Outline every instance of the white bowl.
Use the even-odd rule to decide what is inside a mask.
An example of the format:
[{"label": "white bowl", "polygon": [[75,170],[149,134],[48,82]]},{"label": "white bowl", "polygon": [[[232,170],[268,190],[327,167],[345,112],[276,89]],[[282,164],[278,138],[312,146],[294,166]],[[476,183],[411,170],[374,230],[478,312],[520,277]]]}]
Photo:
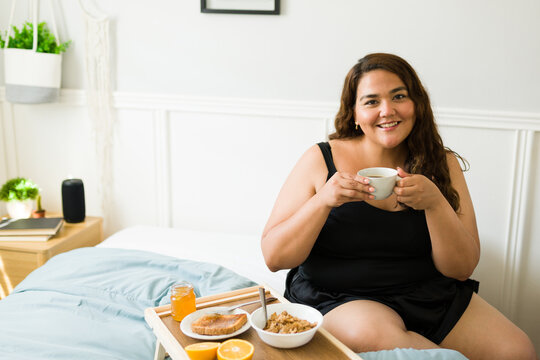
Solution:
[{"label": "white bowl", "polygon": [[263,309],[259,308],[252,313],[249,318],[250,324],[254,328],[261,339],[268,345],[278,348],[293,348],[301,346],[309,342],[313,337],[323,322],[323,315],[317,310],[309,306],[295,303],[280,303],[267,305],[267,313],[269,318],[274,313],[281,314],[281,312],[286,311],[291,315],[301,319],[306,320],[312,323],[316,321],[317,325],[313,328],[306,331],[294,334],[279,334],[263,330],[265,323]]}]

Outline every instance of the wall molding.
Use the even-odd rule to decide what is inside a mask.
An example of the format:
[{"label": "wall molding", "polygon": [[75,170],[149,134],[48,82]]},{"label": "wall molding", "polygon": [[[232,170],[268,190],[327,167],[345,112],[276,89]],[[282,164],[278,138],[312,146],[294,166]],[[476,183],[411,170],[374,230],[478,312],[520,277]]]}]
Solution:
[{"label": "wall molding", "polygon": [[468,109],[434,108],[435,116],[439,125],[453,127],[476,128],[500,129],[507,130],[517,130],[540,131],[540,113],[536,113],[500,111],[489,111]]},{"label": "wall molding", "polygon": [[[114,92],[113,97],[115,108],[122,109],[164,110],[172,112],[190,112],[264,116],[275,117],[291,117],[299,119],[315,119],[320,120],[330,119],[330,125],[340,105],[336,102],[295,101],[264,99],[213,97],[202,97],[166,94]],[[540,112],[496,111],[456,108],[434,108],[435,115],[440,126],[518,130],[540,131]],[[58,104],[73,106],[83,106],[87,104],[85,90],[77,89],[61,89],[60,96]],[[0,104],[5,103],[5,89],[0,86]]]},{"label": "wall molding", "polygon": [[503,310],[511,320],[514,320],[517,310],[517,295],[519,287],[523,245],[526,240],[524,232],[529,198],[528,190],[532,168],[532,163],[534,139],[534,131],[517,130],[515,134],[514,163],[511,184],[513,191],[510,195],[510,206],[507,218],[508,219],[505,249],[503,286],[500,290],[501,303],[504,308]]},{"label": "wall molding", "polygon": [[154,111],[153,116],[153,126],[154,158],[156,189],[156,225],[163,227],[172,227],[171,191],[171,177],[170,154],[169,127],[169,112],[165,110],[159,109]]}]

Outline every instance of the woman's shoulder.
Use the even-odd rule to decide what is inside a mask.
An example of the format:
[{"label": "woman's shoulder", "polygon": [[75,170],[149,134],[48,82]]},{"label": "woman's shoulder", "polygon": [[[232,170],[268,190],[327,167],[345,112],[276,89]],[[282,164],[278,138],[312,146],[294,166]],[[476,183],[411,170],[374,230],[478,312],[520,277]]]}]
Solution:
[{"label": "woman's shoulder", "polygon": [[324,142],[320,142],[313,145],[307,149],[301,157],[300,162],[308,163],[314,166],[320,167],[327,171],[327,169],[325,158],[326,157],[333,162],[335,152],[342,152],[347,149],[350,143],[352,143],[350,139],[334,139]]},{"label": "woman's shoulder", "polygon": [[297,191],[304,186],[309,186],[310,189],[318,189],[326,180],[328,172],[322,152],[318,145],[314,144],[307,149],[298,160],[296,164],[293,168],[286,181],[287,186],[292,185]]},{"label": "woman's shoulder", "polygon": [[[300,162],[305,164],[311,167],[313,166],[318,167],[319,165],[324,163],[323,151],[320,145],[318,145],[323,143],[316,143],[318,144],[314,144],[307,149],[302,156],[299,161],[300,164]],[[321,146],[324,147],[324,145]]]},{"label": "woman's shoulder", "polygon": [[451,149],[447,149],[446,152],[446,158],[449,170],[458,170],[461,172],[468,170],[469,166],[469,163],[462,157],[457,153]]},{"label": "woman's shoulder", "polygon": [[335,150],[341,146],[342,140],[331,140],[324,142],[320,142],[313,145],[306,150],[303,156],[303,158],[313,164],[320,165],[324,165],[324,168],[326,168],[326,162],[325,158],[333,162],[333,154]]},{"label": "woman's shoulder", "polygon": [[459,164],[458,163],[457,158],[454,152],[450,150],[447,150],[446,153],[446,159],[449,167],[454,167]]}]

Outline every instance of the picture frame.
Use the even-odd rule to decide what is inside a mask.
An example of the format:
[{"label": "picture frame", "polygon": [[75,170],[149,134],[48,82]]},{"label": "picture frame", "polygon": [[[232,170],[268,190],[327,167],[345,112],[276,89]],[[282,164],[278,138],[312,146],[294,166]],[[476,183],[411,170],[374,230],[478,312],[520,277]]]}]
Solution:
[{"label": "picture frame", "polygon": [[210,13],[233,14],[245,14],[268,15],[280,15],[280,0],[201,0],[201,13]]}]

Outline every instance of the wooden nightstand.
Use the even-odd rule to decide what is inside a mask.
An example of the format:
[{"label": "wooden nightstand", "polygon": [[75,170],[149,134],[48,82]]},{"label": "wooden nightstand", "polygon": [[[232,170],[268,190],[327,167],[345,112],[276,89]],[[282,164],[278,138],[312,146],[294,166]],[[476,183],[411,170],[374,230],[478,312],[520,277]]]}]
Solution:
[{"label": "wooden nightstand", "polygon": [[18,283],[19,283],[32,271],[42,265],[55,255],[78,248],[98,245],[103,239],[102,218],[98,217],[86,216],[85,221],[80,223],[69,223],[65,222],[61,229],[54,237],[47,241],[39,241],[35,242],[27,241],[10,242],[4,241],[0,241],[0,300],[8,295]]}]

